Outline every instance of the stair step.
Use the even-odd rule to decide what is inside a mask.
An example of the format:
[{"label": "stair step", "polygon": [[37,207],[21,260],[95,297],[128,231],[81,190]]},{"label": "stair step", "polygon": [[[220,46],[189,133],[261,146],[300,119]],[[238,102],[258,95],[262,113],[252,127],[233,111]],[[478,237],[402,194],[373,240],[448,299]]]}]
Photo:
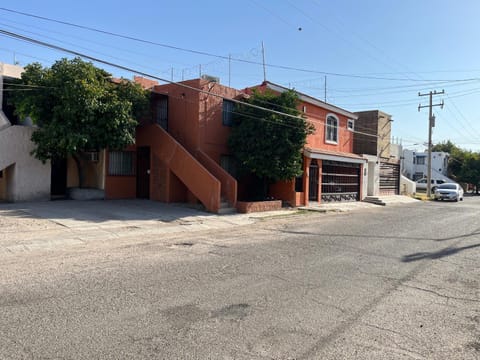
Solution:
[{"label": "stair step", "polygon": [[222,215],[227,214],[233,214],[237,212],[236,208],[232,207],[222,207],[218,210],[218,214]]},{"label": "stair step", "polygon": [[362,200],[364,201],[362,202],[366,202],[382,206],[384,206],[387,204],[377,197],[369,196],[368,196]]},{"label": "stair step", "polygon": [[230,206],[230,204],[229,203],[225,201],[221,201],[220,204],[220,208],[229,208]]}]

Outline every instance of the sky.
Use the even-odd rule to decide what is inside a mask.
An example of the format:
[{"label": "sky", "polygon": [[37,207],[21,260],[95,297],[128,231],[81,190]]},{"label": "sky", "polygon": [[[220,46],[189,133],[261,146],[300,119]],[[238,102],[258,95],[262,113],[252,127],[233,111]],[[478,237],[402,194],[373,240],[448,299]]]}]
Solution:
[{"label": "sky", "polygon": [[378,109],[393,116],[392,133],[395,141],[412,150],[423,150],[428,140],[428,107],[418,109],[419,105],[428,106],[430,97],[418,95],[444,90],[444,94],[433,96],[433,104],[445,104],[433,108],[436,119],[432,138],[434,144],[449,140],[465,150],[480,151],[480,113],[475,106],[480,101],[480,23],[478,19],[480,0],[312,0],[186,0],[182,1],[150,0],[127,2],[108,0],[66,2],[57,0],[3,0],[0,4],[0,62],[24,65],[34,62],[49,66],[62,57],[72,58],[71,54],[8,36],[3,31],[20,35],[93,57],[123,67],[123,69],[99,63],[94,64],[119,77],[133,78],[134,74],[146,74],[170,81],[180,81],[195,78],[205,74],[220,78],[220,83],[240,89],[260,84],[264,79],[294,89],[352,112]]}]

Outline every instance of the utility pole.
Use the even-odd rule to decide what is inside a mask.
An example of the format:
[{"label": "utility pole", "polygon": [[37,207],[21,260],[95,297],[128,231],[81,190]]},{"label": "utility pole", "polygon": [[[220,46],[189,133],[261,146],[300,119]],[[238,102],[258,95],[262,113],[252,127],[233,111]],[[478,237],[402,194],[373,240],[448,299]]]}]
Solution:
[{"label": "utility pole", "polygon": [[428,147],[427,170],[427,197],[430,198],[431,196],[431,178],[432,156],[431,152],[432,148],[432,130],[435,125],[435,118],[431,111],[434,106],[440,106],[442,109],[444,105],[443,99],[441,103],[432,104],[433,95],[441,95],[445,93],[443,89],[440,93],[435,90],[428,93],[421,94],[419,91],[418,96],[429,96],[429,105],[423,105],[419,104],[418,111],[422,108],[429,107],[429,119],[428,142]]}]

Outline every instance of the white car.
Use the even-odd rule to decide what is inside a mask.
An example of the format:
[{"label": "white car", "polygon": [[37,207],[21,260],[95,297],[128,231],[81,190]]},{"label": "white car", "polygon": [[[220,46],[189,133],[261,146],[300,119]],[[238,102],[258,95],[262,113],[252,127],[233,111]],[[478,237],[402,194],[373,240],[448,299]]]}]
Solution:
[{"label": "white car", "polygon": [[458,184],[454,183],[446,183],[439,185],[436,189],[434,195],[435,200],[440,200],[463,201],[464,192],[462,187]]},{"label": "white car", "polygon": [[[419,190],[426,190],[427,186],[427,179],[425,178],[416,181],[416,189]],[[445,181],[444,180],[436,179],[431,179],[431,191],[434,192],[437,188],[440,185],[445,183]]]}]

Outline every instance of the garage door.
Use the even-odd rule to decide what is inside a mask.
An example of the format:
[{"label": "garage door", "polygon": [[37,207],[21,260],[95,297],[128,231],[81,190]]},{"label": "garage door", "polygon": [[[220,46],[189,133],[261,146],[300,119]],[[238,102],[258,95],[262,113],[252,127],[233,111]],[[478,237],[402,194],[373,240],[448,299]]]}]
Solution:
[{"label": "garage door", "polygon": [[360,194],[360,165],[358,164],[330,161],[324,160],[322,163],[322,192],[321,196],[322,202],[353,201],[358,201]]}]

